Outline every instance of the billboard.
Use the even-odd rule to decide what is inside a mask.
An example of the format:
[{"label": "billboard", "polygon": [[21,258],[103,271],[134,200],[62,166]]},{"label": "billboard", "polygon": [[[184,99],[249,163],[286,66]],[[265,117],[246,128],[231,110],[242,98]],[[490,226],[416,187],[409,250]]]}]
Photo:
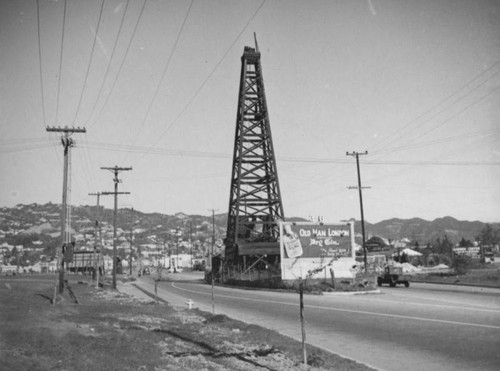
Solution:
[{"label": "billboard", "polygon": [[452,249],[454,254],[459,255],[464,255],[469,257],[472,259],[479,259],[481,258],[481,254],[480,247],[476,246],[472,247],[460,247],[454,248]]},{"label": "billboard", "polygon": [[298,223],[282,222],[280,225],[280,242],[281,264],[282,279],[286,280],[310,277],[313,278],[322,278],[330,275],[329,270],[334,262],[343,259],[348,259],[350,265],[354,257],[354,228],[352,223],[342,224],[304,223]]}]

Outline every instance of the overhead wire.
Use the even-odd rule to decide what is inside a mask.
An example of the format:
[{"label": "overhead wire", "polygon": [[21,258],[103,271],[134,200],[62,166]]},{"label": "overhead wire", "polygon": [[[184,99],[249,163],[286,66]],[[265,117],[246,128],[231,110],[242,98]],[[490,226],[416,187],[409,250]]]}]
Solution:
[{"label": "overhead wire", "polygon": [[[463,86],[417,117],[409,122],[403,127],[370,148],[375,147],[386,141],[395,135],[407,128],[412,124],[417,123],[421,124],[418,121],[437,108],[454,97],[500,64],[500,61],[497,61],[479,74],[470,80]],[[459,138],[453,137],[440,140],[434,140],[430,142],[425,142],[403,145],[400,146],[395,149],[388,149],[385,151],[376,151],[375,154],[380,155],[397,151],[402,151],[440,143],[454,141]],[[500,71],[496,71],[484,80],[480,82],[480,84],[470,89],[463,95],[442,109],[429,119],[423,123],[424,124],[440,114],[469,95],[497,75]],[[462,163],[449,164],[452,166],[457,166],[478,165],[484,163],[472,163],[464,162]],[[389,144],[392,144],[404,135],[408,134],[415,130],[413,127],[408,133],[400,135]],[[391,164],[388,162],[380,162],[369,161],[368,164],[375,164],[379,165],[384,164]],[[459,113],[464,111],[485,97],[484,95],[483,97],[469,105]],[[441,125],[458,116],[458,113],[439,125]],[[331,176],[329,174],[323,174],[320,179],[325,179]],[[448,163],[437,162],[433,163],[437,165],[445,165]],[[432,129],[423,134],[425,135],[435,129]],[[336,161],[328,161],[327,159],[324,160],[335,164]],[[314,184],[311,178],[308,183]],[[496,166],[495,162],[488,165]],[[471,135],[467,135],[467,139],[470,139]],[[346,170],[342,170],[342,174],[345,174]],[[406,163],[406,165],[413,165],[410,163]],[[403,165],[401,162],[396,165]],[[341,174],[336,174],[338,178]],[[315,159],[311,160],[317,163]],[[422,162],[418,165],[424,165]],[[282,157],[280,160],[285,161]],[[424,135],[416,137],[419,138]],[[488,95],[494,92],[490,92]],[[475,134],[479,135],[483,134]]]},{"label": "overhead wire", "polygon": [[96,172],[92,170],[89,150],[85,144],[84,140],[82,138],[82,145],[78,147],[82,148],[81,149],[83,166],[80,168],[83,170],[84,174],[84,178],[88,186],[88,189],[94,189],[94,185],[98,182],[96,182],[95,174]]},{"label": "overhead wire", "polygon": [[[191,105],[195,99],[200,93],[207,83],[211,78],[222,63],[241,36],[246,30],[252,21],[256,16],[265,4],[266,0],[263,0],[248,20],[245,25],[239,33],[226,50],[225,52],[205,79],[183,107],[180,112],[170,123],[162,133],[158,136],[156,141],[152,144],[151,149],[155,146],[177,122]],[[143,157],[150,152],[146,152],[141,158],[142,159]]]},{"label": "overhead wire", "polygon": [[[78,103],[73,121],[74,126],[80,110],[84,95],[88,82],[91,67],[95,51],[95,48],[100,29],[102,16],[106,2],[106,0],[101,0],[100,8],[99,9],[99,13],[96,24],[95,32],[86,71],[85,76],[80,95]],[[88,176],[84,176],[85,180],[90,187],[89,181],[93,174],[87,166],[86,172]],[[88,164],[88,159],[89,155],[84,146],[83,151],[83,158],[84,164]],[[84,169],[86,167],[81,167]]]},{"label": "overhead wire", "polygon": [[[456,113],[447,119],[432,127],[426,131],[415,137],[413,140],[416,140],[422,137],[439,128],[450,121],[458,116],[470,108],[495,92],[500,89],[500,86],[495,87],[497,88],[492,89],[488,92],[464,107]],[[405,148],[404,144],[399,146],[389,151],[384,152],[389,153],[400,150]]]},{"label": "overhead wire", "polygon": [[[226,53],[212,72],[209,76],[202,84],[199,89],[195,92],[195,94],[188,102],[188,103],[181,112],[174,120],[166,130],[162,133],[161,137],[165,135],[176,122],[184,113],[189,107],[192,103],[196,97],[213,74],[222,61],[224,59],[228,52],[226,52]],[[314,159],[309,159],[311,160],[306,159],[306,161],[301,161],[304,162],[318,163],[318,161]],[[147,152],[144,154],[154,151],[153,149],[149,150],[149,148],[153,148],[151,147],[146,147],[148,148]],[[61,51],[61,59],[60,68],[62,65],[62,48]],[[341,163],[352,163],[349,161],[344,161],[342,162],[338,162]],[[398,147],[393,151],[399,150],[402,147]],[[282,160],[287,161],[294,161],[293,159],[291,160],[285,160],[281,157]],[[325,159],[326,161],[324,162],[331,162],[331,160]],[[58,103],[59,101],[59,90],[58,92]],[[43,85],[42,87],[42,96],[43,94]],[[235,41],[231,46],[230,48],[234,45]],[[145,0],[143,6],[144,6],[146,2]],[[149,113],[150,107],[148,110],[148,115]],[[427,132],[423,134],[424,135],[428,134],[427,133]],[[161,85],[162,84],[158,84],[158,87]],[[241,34],[241,32],[238,37],[238,39]],[[60,80],[59,82],[59,88],[60,86]],[[387,141],[387,138],[383,139]],[[431,146],[431,143],[427,144]],[[201,157],[204,154],[200,154]],[[453,117],[448,120],[448,121],[452,119]],[[145,120],[142,124],[144,125]],[[260,5],[262,6],[264,2]],[[40,60],[41,58],[41,53],[40,55]],[[40,66],[40,71],[41,69],[41,64]],[[59,76],[59,78],[61,74],[60,72]],[[155,93],[155,97],[156,95],[158,93]],[[158,141],[161,139],[159,137]],[[382,162],[377,162],[380,163],[384,163]],[[37,4],[38,4],[38,0],[37,0]],[[66,9],[65,7],[65,11],[66,13]],[[64,27],[63,25],[63,29],[64,31]],[[40,40],[40,36],[39,34],[39,38]],[[108,94],[108,98],[109,100],[109,96]],[[182,154],[180,155],[184,155],[186,154]],[[323,163],[322,161],[319,163]],[[150,108],[152,105],[151,103]],[[97,31],[96,34],[97,36]],[[63,37],[64,39],[64,34]],[[123,67],[123,62],[122,65]],[[60,70],[61,72],[61,67]],[[118,79],[118,74],[117,77]],[[115,82],[116,84],[116,79]],[[113,87],[114,89],[114,84]],[[106,102],[107,104],[107,99]],[[56,116],[57,118],[57,113]],[[417,145],[419,144],[414,144]],[[158,92],[158,88],[157,89]]]},{"label": "overhead wire", "polygon": [[39,68],[40,89],[41,95],[41,103],[43,123],[45,127],[47,120],[46,121],[45,101],[44,93],[43,72],[42,64],[41,43],[41,37],[40,14],[40,5],[39,0],[37,0],[37,36],[38,46]]},{"label": "overhead wire", "polygon": [[423,142],[411,144],[394,149],[390,149],[386,151],[376,152],[380,154],[392,153],[405,150],[412,150],[434,145],[438,144],[451,143],[464,140],[468,140],[483,136],[492,135],[500,133],[500,128],[498,129],[493,129],[482,131],[471,132],[459,135],[449,137],[441,138],[436,139],[428,142]]},{"label": "overhead wire", "polygon": [[136,33],[141,19],[143,15],[146,4],[148,0],[144,0],[140,11],[130,38],[124,55],[121,62],[114,80],[101,108],[98,113],[93,122],[90,126],[95,125],[98,120],[104,109],[107,105],[112,94],[114,90],[130,50],[131,45]]},{"label": "overhead wire", "polygon": [[30,151],[47,148],[53,147],[55,148],[54,144],[52,143],[40,143],[33,145],[33,144],[21,146],[19,146],[12,148],[0,148],[0,153],[5,153],[3,154],[10,153],[19,152]]},{"label": "overhead wire", "polygon": [[105,2],[107,0],[101,0],[101,4],[95,32],[94,38],[90,55],[89,60],[86,71],[85,77],[80,96],[75,114],[73,121],[73,126],[77,119],[81,106],[84,94],[86,88],[91,67],[93,58],[95,51],[95,47],[98,35]]},{"label": "overhead wire", "polygon": [[67,4],[67,0],[64,0],[64,9],[62,27],[61,39],[60,52],[59,64],[58,83],[56,100],[56,104],[55,123],[58,123],[59,108],[60,102],[60,97],[61,79],[64,49],[63,50],[64,44],[65,26],[66,20]]},{"label": "overhead wire", "polygon": [[[483,165],[490,166],[496,166],[500,165],[498,162],[473,161],[464,162],[414,161],[412,162],[394,161],[364,161],[364,164],[371,165],[421,166],[479,166]],[[469,81],[459,89],[408,123],[402,128],[398,130],[375,145],[380,145],[410,126],[412,124],[416,123],[426,115],[434,110],[458,94],[487,73],[500,64],[499,60]],[[454,141],[462,138],[454,137],[411,145],[401,146],[392,151],[397,151],[413,148],[419,146],[431,145],[439,143]],[[431,119],[437,116],[453,105],[466,97],[497,75],[499,70],[478,85],[471,89],[464,95],[447,106],[432,117]],[[301,204],[329,196],[330,191],[312,198],[311,197],[294,204]],[[476,101],[466,107],[460,112],[439,125],[442,125],[450,120],[493,92],[490,92]],[[488,133],[495,133],[496,130],[484,132],[478,132],[473,136],[485,135]],[[411,133],[416,128],[412,128],[409,132],[398,137],[389,144],[392,144],[404,135]],[[385,152],[375,152],[378,154],[390,153],[390,150]],[[433,130],[433,128],[422,135],[417,138],[419,138]],[[316,162],[317,160],[312,160],[306,159],[307,162],[312,161]],[[320,161],[335,162],[325,159]],[[287,161],[283,158],[280,158],[281,161]],[[468,140],[472,135],[467,135]],[[343,164],[344,161],[337,161]],[[430,118],[425,123],[430,121]]]},{"label": "overhead wire", "polygon": [[[164,148],[156,148],[152,151],[151,147],[124,145],[115,143],[95,142],[86,142],[86,147],[98,150],[102,150],[122,152],[141,153],[148,153],[158,155],[162,155],[174,157],[215,158],[229,159],[233,157],[229,153],[185,150],[171,150]],[[454,166],[463,166],[478,165],[497,166],[500,162],[470,161],[454,161],[450,162],[434,161],[369,161],[363,161],[363,164],[372,165],[438,165],[443,166],[447,165]],[[352,164],[352,160],[346,159],[316,158],[282,156],[276,156],[277,160],[284,162],[302,163],[325,164]]]},{"label": "overhead wire", "polygon": [[[461,92],[483,76],[484,75],[492,70],[500,64],[500,59],[486,69],[474,77],[465,84],[443,99],[404,125],[404,126],[375,144],[371,147],[367,148],[371,151],[380,146],[392,137],[408,128],[414,124],[418,123],[421,125],[418,121]],[[463,96],[452,102],[447,106],[439,111],[424,122],[424,124],[428,122],[433,118],[437,116],[449,108],[469,95],[490,80],[500,72],[499,70],[475,87],[468,91]],[[387,145],[390,145],[399,140],[402,136],[407,135],[419,127],[414,127],[408,132],[398,136]]]},{"label": "overhead wire", "polygon": [[[45,104],[44,84],[43,79],[42,57],[41,46],[41,32],[40,9],[40,4],[39,0],[37,0],[37,36],[38,46],[39,68],[40,90],[41,95],[42,117],[44,126],[48,125],[47,124],[47,118]],[[56,156],[60,161],[57,151],[55,150],[55,146],[53,146]],[[36,149],[45,148],[40,145],[35,148]],[[53,138],[53,134],[49,135],[49,139]],[[9,151],[1,150],[4,152],[13,152],[13,150]],[[17,149],[16,151],[21,151],[26,149]]]},{"label": "overhead wire", "polygon": [[101,84],[98,90],[94,104],[86,121],[88,124],[95,111],[103,91],[104,85],[107,80],[111,68],[111,63],[114,58],[115,53],[117,48],[119,38],[121,34],[128,8],[130,0],[127,0],[125,6],[120,22],[119,26],[112,50],[106,68]]},{"label": "overhead wire", "polygon": [[47,141],[47,137],[45,136],[43,137],[23,138],[22,138],[0,139],[0,146],[13,145],[15,145],[21,143],[26,143],[43,142]]},{"label": "overhead wire", "polygon": [[[411,143],[402,144],[396,147],[376,152],[378,156],[402,151],[413,150],[426,146],[446,143],[464,139],[471,139],[474,137],[497,133],[497,130],[490,130],[471,133],[465,135],[434,139],[428,142],[417,142],[417,140],[423,137],[447,123],[461,114],[493,93],[500,88],[497,87],[476,99],[451,116],[434,126],[413,138]],[[369,165],[384,165],[407,166],[498,166],[499,162],[471,161],[455,161],[447,162],[432,160],[427,161],[365,161],[364,164]],[[480,84],[467,91],[467,93],[454,101],[425,121],[423,124],[428,122],[449,108],[469,95],[497,75],[500,71],[496,71],[486,79],[480,82]],[[443,102],[448,100],[487,73],[500,64],[499,60],[472,80],[432,108],[438,107]],[[393,175],[401,172],[404,170],[397,170],[390,173]],[[412,121],[414,122],[425,115],[425,113]],[[400,136],[390,143],[391,144],[403,136]],[[413,127],[406,135],[415,130]],[[384,178],[387,178],[388,174],[384,174]],[[368,181],[373,182],[374,178]]]},{"label": "overhead wire", "polygon": [[146,122],[149,117],[151,110],[158,94],[163,81],[169,68],[172,59],[175,52],[186,23],[191,11],[194,1],[195,0],[191,0],[190,4],[187,10],[180,28],[178,32],[177,36],[167,61],[152,98],[151,99],[145,114],[138,131],[135,137],[133,144],[136,143],[143,129]]}]

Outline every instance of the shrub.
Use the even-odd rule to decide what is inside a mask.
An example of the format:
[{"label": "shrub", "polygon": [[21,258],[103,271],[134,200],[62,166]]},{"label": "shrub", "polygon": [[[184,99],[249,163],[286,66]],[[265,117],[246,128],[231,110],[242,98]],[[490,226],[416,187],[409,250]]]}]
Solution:
[{"label": "shrub", "polygon": [[455,271],[457,275],[462,275],[466,274],[469,269],[471,265],[471,260],[468,256],[464,255],[456,255],[454,259],[453,258],[452,266]]}]

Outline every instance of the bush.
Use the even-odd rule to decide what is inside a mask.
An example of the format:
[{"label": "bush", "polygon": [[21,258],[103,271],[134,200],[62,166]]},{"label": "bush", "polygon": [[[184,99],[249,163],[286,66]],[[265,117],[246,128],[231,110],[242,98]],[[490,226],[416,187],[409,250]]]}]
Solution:
[{"label": "bush", "polygon": [[465,275],[471,266],[471,260],[468,256],[464,255],[456,255],[452,263],[452,267],[456,273],[456,274],[461,275]]}]

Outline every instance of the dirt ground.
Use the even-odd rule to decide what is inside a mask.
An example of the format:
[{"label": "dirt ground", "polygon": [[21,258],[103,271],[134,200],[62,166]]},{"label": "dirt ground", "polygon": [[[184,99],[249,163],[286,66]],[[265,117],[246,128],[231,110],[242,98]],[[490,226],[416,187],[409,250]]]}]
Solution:
[{"label": "dirt ground", "polygon": [[365,366],[313,347],[307,347],[308,365],[304,365],[301,344],[296,341],[255,325],[250,325],[219,315],[213,316],[209,313],[183,308],[176,308],[166,304],[153,301],[141,301],[108,288],[96,289],[75,277],[68,281],[78,303],[74,301],[66,289],[54,306],[51,302],[54,290],[54,276],[19,276],[0,279],[0,370],[194,370],[370,370]]}]

